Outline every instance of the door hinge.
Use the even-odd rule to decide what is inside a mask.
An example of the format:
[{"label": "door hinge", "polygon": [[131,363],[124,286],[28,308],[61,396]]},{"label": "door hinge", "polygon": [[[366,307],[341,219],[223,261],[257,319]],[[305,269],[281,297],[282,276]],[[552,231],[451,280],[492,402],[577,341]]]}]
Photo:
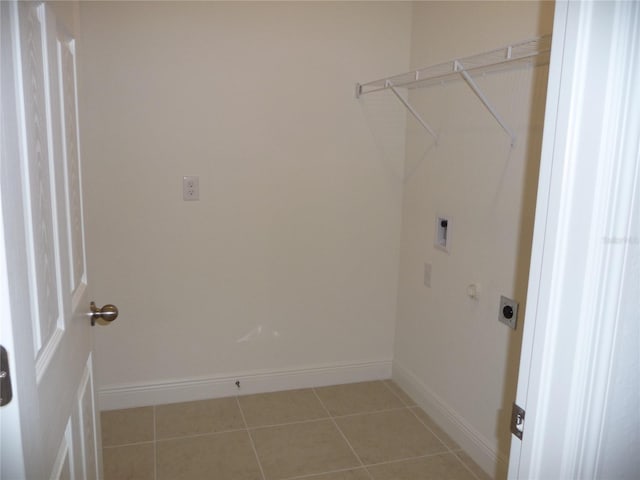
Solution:
[{"label": "door hinge", "polygon": [[11,382],[7,351],[4,347],[0,346],[0,406],[4,406],[10,402],[12,398],[12,393]]},{"label": "door hinge", "polygon": [[511,433],[521,440],[522,440],[524,427],[525,410],[523,409],[514,402],[512,408],[511,421],[510,425]]}]

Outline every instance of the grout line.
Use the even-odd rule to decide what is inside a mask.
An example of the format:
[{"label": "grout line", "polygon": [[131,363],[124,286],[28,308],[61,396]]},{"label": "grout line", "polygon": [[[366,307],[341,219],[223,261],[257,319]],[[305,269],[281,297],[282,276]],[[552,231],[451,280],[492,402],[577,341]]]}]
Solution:
[{"label": "grout line", "polygon": [[391,378],[387,380],[383,380],[382,382],[389,391],[404,405],[407,407],[410,407],[398,393],[393,389],[391,387],[387,382],[391,382]]},{"label": "grout line", "polygon": [[390,412],[403,410],[412,408],[404,405],[400,407],[393,407],[384,409],[368,411],[364,411],[355,413],[340,415],[333,415],[332,418],[343,418],[359,416],[365,415],[385,413]]},{"label": "grout line", "polygon": [[248,427],[244,413],[240,404],[238,396],[235,397],[245,428],[245,430],[248,436],[258,465],[260,470],[262,480],[266,480],[266,477],[258,455],[256,447],[250,431]]},{"label": "grout line", "polygon": [[[323,472],[319,473],[315,473],[292,477],[287,477],[282,480],[300,480],[316,476],[325,475],[362,469],[373,479],[370,472],[368,471],[368,467],[374,467],[406,462],[407,461],[449,455],[453,455],[449,452],[437,452],[439,453],[434,453],[392,460],[388,461],[362,465],[362,467],[353,467],[342,469]],[[457,460],[464,464],[460,459]],[[477,478],[476,474],[472,475]],[[470,469],[464,465],[468,470]]]},{"label": "grout line", "polygon": [[472,474],[472,476],[478,480],[481,480],[470,468],[458,455],[457,453],[465,450],[461,449],[462,448],[453,449],[436,434],[420,417],[414,410],[413,408],[408,408],[411,412],[418,420],[424,426],[440,441],[450,454],[452,454],[463,466],[467,470]]},{"label": "grout line", "polygon": [[428,426],[412,408],[409,408],[409,410],[414,417],[430,432],[435,436],[442,445],[446,448],[448,453],[454,453],[453,449],[444,441],[440,437],[437,433]]},{"label": "grout line", "polygon": [[160,442],[174,440],[183,439],[228,433],[246,430],[255,430],[285,426],[325,421],[335,418],[344,418],[374,414],[384,413],[403,410],[412,408],[404,406],[386,409],[362,412],[343,415],[332,416],[317,395],[316,396],[327,414],[325,417],[274,424],[253,426],[248,426],[242,410],[241,411],[245,427],[225,430],[179,435],[161,438],[157,438],[155,422],[155,406],[154,409],[154,439],[146,441],[106,446],[103,448],[110,448],[156,442]]},{"label": "grout line", "polygon": [[196,433],[178,436],[162,438],[158,439],[157,442],[162,442],[175,440],[195,438],[207,436],[237,432],[246,430],[246,428],[236,428],[234,429],[208,432],[200,433]]},{"label": "grout line", "polygon": [[[384,384],[407,408],[417,407],[418,406],[412,398],[403,390],[398,385],[394,383],[392,379],[382,381]],[[401,392],[413,403],[409,403],[400,396],[396,389]],[[394,384],[395,388],[392,388],[390,384]]]},{"label": "grout line", "polygon": [[481,480],[477,474],[462,460],[458,454],[460,452],[452,452],[452,453],[458,460],[463,466],[464,468],[470,472],[472,476],[478,480]]},{"label": "grout line", "polygon": [[288,422],[273,424],[250,426],[246,426],[250,430],[255,430],[265,428],[285,426],[308,423],[326,420],[330,420],[333,418],[343,418],[366,415],[384,413],[412,408],[407,406],[395,407],[386,409],[367,411],[342,415],[333,415],[322,405],[327,413],[327,415],[323,417],[313,418],[314,419],[299,420]]},{"label": "grout line", "polygon": [[328,417],[323,417],[319,418],[304,420],[295,421],[278,424],[263,425],[247,427],[248,430],[253,431],[263,429],[280,427],[293,425],[300,424],[304,424],[324,421],[331,420],[331,416],[326,416]]},{"label": "grout line", "polygon": [[327,471],[318,473],[314,473],[291,477],[287,477],[283,479],[278,480],[301,480],[305,479],[333,474],[337,473],[348,472],[356,470],[364,470],[367,474],[366,467],[351,467],[347,468]]},{"label": "grout line", "polygon": [[409,457],[398,459],[390,460],[382,462],[367,464],[366,467],[374,467],[392,464],[396,463],[400,463],[408,461],[434,457],[448,455],[452,454],[449,452],[439,452],[435,453],[432,453],[421,455]]},{"label": "grout line", "polygon": [[104,444],[102,447],[104,449],[111,449],[123,447],[127,447],[132,446],[150,444],[155,442],[153,440],[149,440],[147,441],[135,442],[122,444],[105,446]]},{"label": "grout line", "polygon": [[347,444],[350,449],[355,456],[357,460],[364,469],[365,472],[371,480],[374,480],[373,477],[364,464],[364,463],[351,444],[346,436],[340,428],[334,418],[329,411],[320,397],[317,393],[315,388],[312,388],[313,392],[316,397],[329,416],[333,424]]}]

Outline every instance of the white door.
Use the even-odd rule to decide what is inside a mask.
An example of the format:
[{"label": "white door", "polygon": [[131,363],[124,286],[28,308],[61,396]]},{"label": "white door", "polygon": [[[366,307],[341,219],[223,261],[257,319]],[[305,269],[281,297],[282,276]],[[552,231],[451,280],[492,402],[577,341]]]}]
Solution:
[{"label": "white door", "polygon": [[92,373],[92,329],[89,316],[84,240],[77,113],[75,40],[57,19],[49,6],[39,2],[0,2],[2,134],[1,193],[2,234],[0,240],[1,343],[7,349],[13,392],[13,399],[0,409],[0,475],[1,479],[101,479],[99,427],[96,414]]},{"label": "white door", "polygon": [[638,478],[640,463],[640,405],[638,341],[639,337],[640,233],[638,226],[640,203],[640,2],[571,2],[561,1],[556,4],[539,186],[523,341],[516,403],[525,410],[522,441],[512,436],[509,470],[509,479],[548,479]]}]

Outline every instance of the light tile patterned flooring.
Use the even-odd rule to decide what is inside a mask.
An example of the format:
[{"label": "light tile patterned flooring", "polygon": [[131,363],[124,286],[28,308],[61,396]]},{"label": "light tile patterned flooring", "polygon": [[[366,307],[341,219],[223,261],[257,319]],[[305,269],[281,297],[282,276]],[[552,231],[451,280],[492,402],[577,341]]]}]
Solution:
[{"label": "light tile patterned flooring", "polygon": [[208,400],[101,412],[105,480],[204,480],[421,480],[425,479],[454,480],[485,480],[489,477],[392,381],[387,380]]}]

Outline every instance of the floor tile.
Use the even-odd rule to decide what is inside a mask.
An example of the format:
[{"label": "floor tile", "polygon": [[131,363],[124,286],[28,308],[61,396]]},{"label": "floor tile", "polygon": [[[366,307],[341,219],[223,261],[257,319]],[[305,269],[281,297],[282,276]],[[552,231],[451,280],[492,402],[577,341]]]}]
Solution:
[{"label": "floor tile", "polygon": [[332,473],[318,475],[314,475],[309,477],[305,477],[304,480],[371,480],[371,478],[365,469],[356,469],[354,470],[350,470]]},{"label": "floor tile", "polygon": [[141,407],[128,409],[104,411],[101,414],[102,438],[103,446],[114,446],[140,442],[151,441],[154,439],[153,412],[153,407]]},{"label": "floor tile", "polygon": [[425,413],[420,407],[415,407],[410,410],[415,413],[418,417],[439,439],[448,447],[452,450],[459,450],[460,446],[447,434],[436,424],[434,420]]},{"label": "floor tile", "polygon": [[491,480],[491,476],[486,473],[480,466],[475,463],[467,453],[463,451],[455,452],[455,453],[462,462],[476,475],[479,480]]},{"label": "floor tile", "polygon": [[157,441],[157,480],[201,480],[205,479],[228,480],[261,480],[261,474],[247,431],[238,431],[194,437]]},{"label": "floor tile", "polygon": [[164,439],[197,434],[203,434],[226,431],[244,428],[244,423],[235,397],[179,403],[164,405],[156,407],[156,433],[157,439]]},{"label": "floor tile", "polygon": [[[101,412],[105,480],[197,480],[211,478],[218,480],[264,480],[255,454],[260,458],[265,480],[300,478],[307,480],[422,480],[426,479],[463,480],[490,480],[489,476],[391,380],[386,380],[308,389],[304,389],[121,410]],[[327,418],[327,409],[336,421]]]},{"label": "floor tile", "polygon": [[249,427],[273,425],[299,421],[326,418],[328,415],[312,389],[303,389],[244,396],[238,398],[245,419]]},{"label": "floor tile", "polygon": [[402,401],[406,406],[415,406],[416,402],[406,393],[392,380],[384,380],[385,385],[391,389]]},{"label": "floor tile", "polygon": [[393,408],[398,408],[404,406],[403,402],[387,388],[385,384],[381,381],[374,381],[324,387],[315,389],[317,394],[331,414],[335,416],[369,412]]},{"label": "floor tile", "polygon": [[250,430],[262,466],[267,480],[272,480],[350,468],[360,466],[359,462],[331,420],[320,420],[316,421],[255,429]]},{"label": "floor tile", "polygon": [[104,480],[154,480],[155,476],[154,469],[154,447],[153,443],[141,444],[103,448],[103,456]]},{"label": "floor tile", "polygon": [[453,454],[446,454],[442,455],[438,455],[368,467],[369,471],[375,480],[475,480],[473,476]]},{"label": "floor tile", "polygon": [[423,455],[447,452],[446,447],[407,409],[337,418],[336,422],[358,455],[365,464],[372,464],[395,460],[406,459]]}]

